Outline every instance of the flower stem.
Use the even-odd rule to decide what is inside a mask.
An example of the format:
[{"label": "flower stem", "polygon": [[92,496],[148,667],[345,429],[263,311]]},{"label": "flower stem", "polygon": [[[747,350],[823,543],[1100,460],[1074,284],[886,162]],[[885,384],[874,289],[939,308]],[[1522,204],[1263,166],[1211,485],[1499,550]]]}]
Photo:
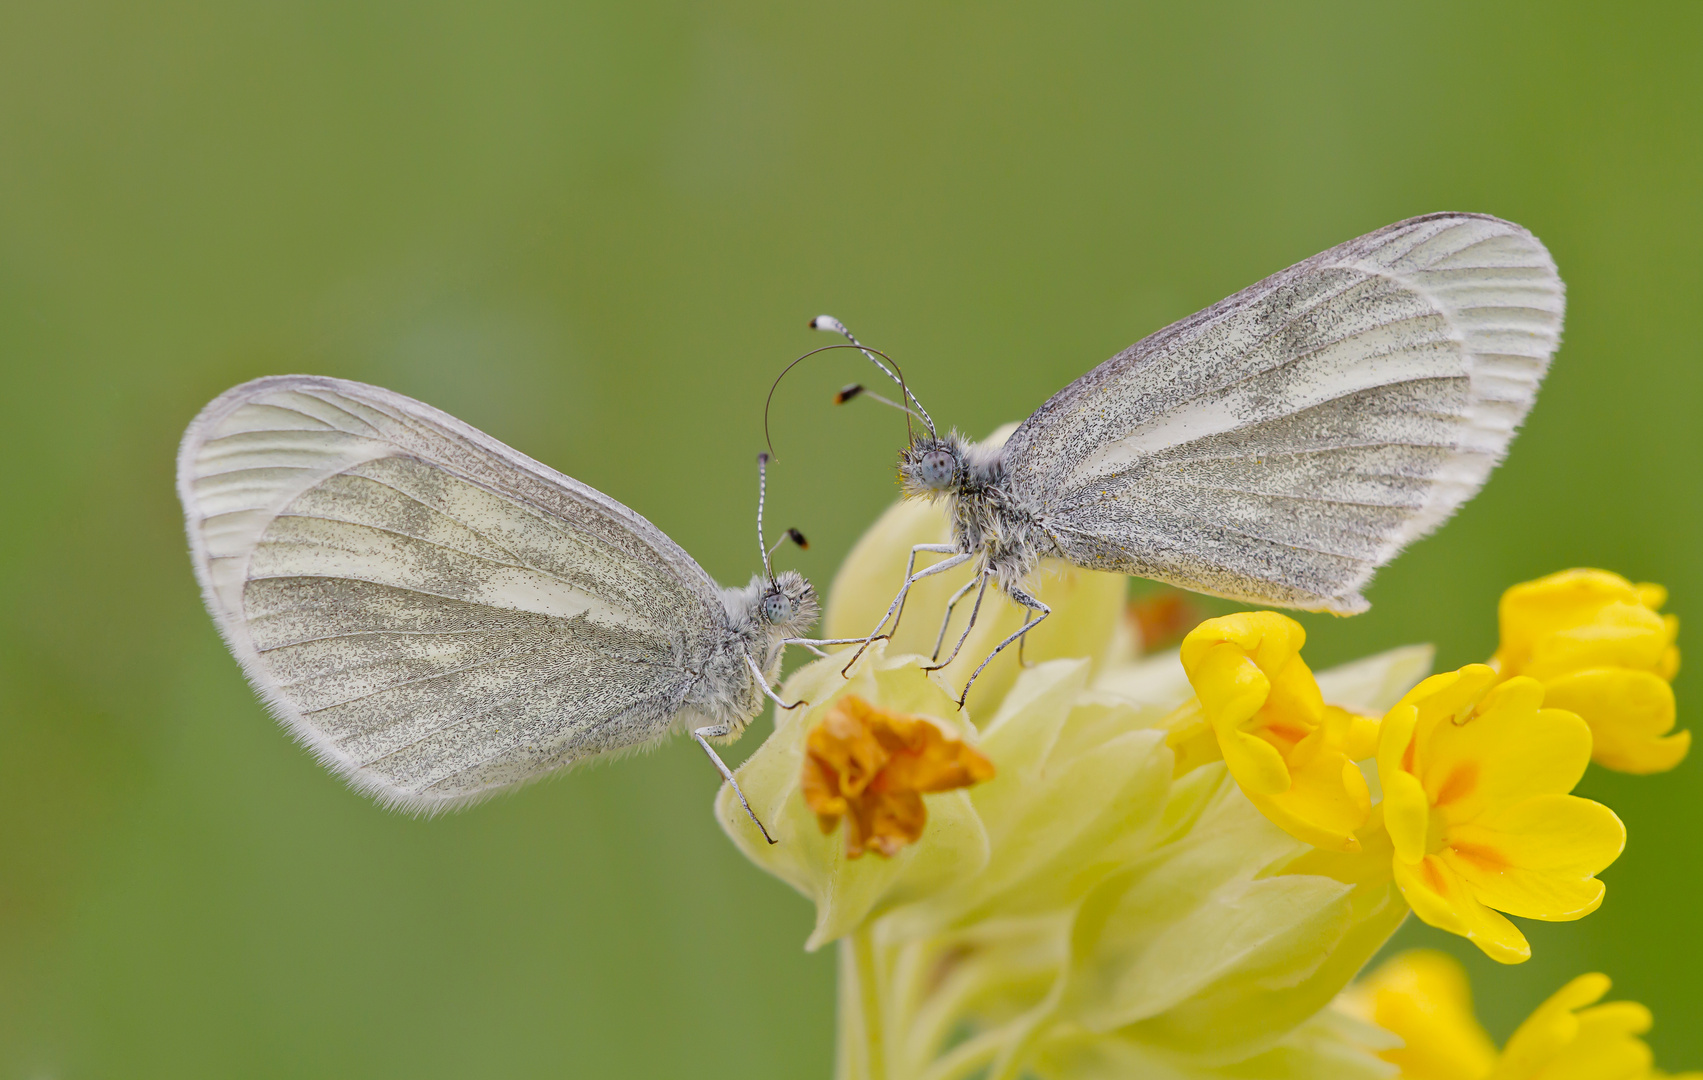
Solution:
[{"label": "flower stem", "polygon": [[886,1018],[875,945],[868,926],[838,941],[838,1016],[836,1080],[888,1080],[889,1065],[885,1026]]},{"label": "flower stem", "polygon": [[870,928],[867,924],[854,933],[852,941],[858,987],[864,1048],[864,1077],[868,1080],[886,1080],[887,1074],[886,1048],[884,1042],[884,1021],[874,947]]}]

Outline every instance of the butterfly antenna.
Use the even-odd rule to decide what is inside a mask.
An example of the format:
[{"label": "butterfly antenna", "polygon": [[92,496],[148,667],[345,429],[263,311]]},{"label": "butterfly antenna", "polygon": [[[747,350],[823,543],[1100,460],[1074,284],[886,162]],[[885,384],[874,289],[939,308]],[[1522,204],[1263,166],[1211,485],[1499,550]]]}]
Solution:
[{"label": "butterfly antenna", "polygon": [[913,405],[930,432],[931,437],[937,437],[937,432],[930,416],[917,398],[907,387],[896,363],[891,371],[877,357],[878,351],[870,349],[862,344],[842,322],[832,316],[823,314],[813,319],[809,325],[813,329],[842,335],[901,388],[902,397]]},{"label": "butterfly antenna", "polygon": [[808,550],[808,543],[801,531],[794,527],[788,527],[776,543],[768,548],[767,555],[771,560],[775,552],[789,540],[796,544],[801,550]]},{"label": "butterfly antenna", "polygon": [[835,393],[834,400],[836,405],[845,403],[857,397],[867,397],[879,403],[906,413],[919,420],[923,419],[913,410],[902,404],[875,393],[861,384],[849,384]]},{"label": "butterfly antenna", "polygon": [[763,513],[766,491],[766,467],[771,455],[763,451],[757,457],[759,476],[759,498],[757,508],[757,527],[760,553],[765,573],[771,585],[776,584],[770,561],[770,550],[767,546],[763,526]]},{"label": "butterfly antenna", "polygon": [[[771,385],[764,409],[764,432],[770,455],[775,457],[769,420],[774,395],[785,375],[805,360],[819,353],[843,349],[856,349],[866,355],[880,357],[892,366],[892,370],[878,361],[877,365],[898,383],[908,399],[915,402],[915,397],[906,389],[901,370],[898,376],[892,376],[892,371],[899,371],[899,366],[886,353],[860,344],[838,344],[823,346],[809,351],[796,358],[784,368]],[[925,410],[919,416],[933,434],[935,429]],[[906,408],[907,418],[907,431],[910,432],[910,417],[918,415]]]}]

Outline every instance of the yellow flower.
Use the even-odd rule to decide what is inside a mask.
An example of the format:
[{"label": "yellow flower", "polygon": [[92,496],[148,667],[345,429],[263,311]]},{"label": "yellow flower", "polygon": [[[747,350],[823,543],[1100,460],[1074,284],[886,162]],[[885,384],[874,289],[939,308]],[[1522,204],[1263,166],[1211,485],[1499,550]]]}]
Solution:
[{"label": "yellow flower", "polygon": [[1504,677],[1527,675],[1543,683],[1548,704],[1577,713],[1589,724],[1594,740],[1593,757],[1600,765],[1623,772],[1645,774],[1671,769],[1685,757],[1691,741],[1688,730],[1670,734],[1675,722],[1675,701],[1669,682],[1678,669],[1677,617],[1658,614],[1667,592],[1655,584],[1633,584],[1621,576],[1595,569],[1573,569],[1507,589],[1500,603],[1501,644],[1492,662]]},{"label": "yellow flower", "polygon": [[1394,878],[1417,915],[1427,923],[1469,938],[1490,956],[1504,963],[1522,962],[1531,955],[1525,937],[1499,912],[1548,921],[1577,920],[1600,905],[1604,887],[1594,876],[1618,857],[1624,845],[1625,827],[1606,806],[1570,795],[1589,761],[1591,742],[1589,728],[1572,712],[1543,708],[1543,688],[1534,678],[1518,677],[1499,682],[1497,672],[1483,664],[1428,678],[1407,694],[1383,719],[1376,762],[1383,791],[1382,820],[1394,849]]},{"label": "yellow flower", "polygon": [[806,946],[811,949],[840,939],[892,907],[920,895],[932,895],[986,866],[990,857],[988,831],[968,795],[992,785],[921,795],[927,807],[926,825],[916,842],[898,847],[885,859],[852,858],[844,841],[822,833],[821,821],[804,792],[808,737],[846,697],[857,696],[885,712],[925,718],[973,745],[980,741],[952,694],[918,668],[914,657],[890,657],[878,641],[846,679],[840,673],[845,661],[832,656],[805,666],[786,681],[786,695],[811,701],[809,708],[777,713],[774,732],[737,771],[739,782],[752,807],[777,841],[773,846],[764,841],[724,784],[715,805],[723,828],[750,859],[815,901],[817,924]]},{"label": "yellow flower", "polygon": [[[1536,1035],[1498,1055],[1462,1008],[1409,1014],[1407,1057],[1393,1034],[1328,1006],[1412,909],[1506,960],[1524,958],[1526,941],[1498,911],[1545,919],[1578,918],[1601,901],[1595,874],[1619,853],[1625,831],[1609,810],[1568,794],[1590,758],[1591,732],[1575,714],[1543,707],[1540,682],[1479,665],[1413,685],[1430,669],[1429,648],[1400,649],[1315,676],[1301,658],[1301,627],[1274,612],[1234,615],[1198,626],[1178,651],[1144,656],[1125,612],[1124,579],[1042,565],[1034,583],[1054,612],[1029,641],[1027,669],[1007,650],[959,710],[956,687],[1021,614],[992,595],[956,666],[925,672],[948,599],[965,580],[941,574],[916,587],[897,636],[876,643],[848,670],[844,651],[799,668],[783,691],[812,705],[775,715],[775,730],[738,771],[739,784],[778,842],[769,845],[724,786],[717,818],[742,853],[813,900],[817,919],[806,948],[835,944],[840,954],[837,1077],[894,1080],[1099,1080],[1131,1075],[1203,1080],[1261,1077],[1379,1080],[1399,1059],[1417,1080],[1574,1080],[1570,1073],[1475,1074],[1523,1058]],[[886,609],[914,543],[940,540],[947,524],[935,506],[907,502],[886,513],[846,560],[829,596],[828,635],[865,633]],[[944,636],[949,646],[968,613],[963,603]]]},{"label": "yellow flower", "polygon": [[1208,620],[1184,637],[1180,660],[1196,693],[1212,742],[1203,750],[1199,736],[1186,722],[1174,728],[1171,740],[1182,761],[1193,766],[1216,750],[1248,798],[1273,822],[1297,838],[1320,847],[1349,852],[1361,850],[1354,833],[1367,822],[1371,807],[1369,788],[1354,761],[1374,754],[1377,723],[1325,704],[1318,685],[1299,653],[1306,634],[1296,621],[1273,612],[1249,612]]},{"label": "yellow flower", "polygon": [[[1408,909],[1390,883],[1363,885],[1287,870],[1309,847],[1276,828],[1246,800],[1221,762],[1176,778],[1161,722],[1189,691],[1173,656],[1122,674],[1118,686],[1147,682],[1156,701],[1140,705],[1097,689],[1088,660],[1053,660],[1022,672],[978,733],[913,657],[891,657],[879,642],[845,681],[836,656],[807,666],[789,680],[786,693],[823,704],[777,717],[776,731],[738,772],[740,785],[779,843],[766,844],[725,788],[716,806],[721,823],[746,855],[817,902],[817,926],[806,947],[840,946],[842,1075],[850,1077],[1032,1073],[1047,1080],[1102,1075],[1137,1066],[1180,1078],[1260,1074],[1377,1078],[1375,1058],[1317,1014],[1400,924]],[[927,796],[927,828],[888,859],[856,859],[818,829],[811,746],[830,714],[919,713],[984,754],[997,770],[985,783]],[[856,733],[837,754],[859,754]],[[1382,686],[1375,672],[1360,681]]]},{"label": "yellow flower", "polygon": [[1429,950],[1414,950],[1398,954],[1346,993],[1344,1006],[1403,1039],[1403,1045],[1382,1051],[1379,1056],[1400,1068],[1401,1080],[1481,1080],[1489,1074],[1499,1052],[1474,1015],[1469,982],[1462,966],[1446,954]]},{"label": "yellow flower", "polygon": [[[1574,979],[1532,1012],[1499,1054],[1473,1014],[1470,991],[1464,970],[1450,956],[1418,949],[1395,956],[1345,995],[1344,1007],[1400,1037],[1406,1045],[1382,1051],[1379,1056],[1399,1067],[1401,1080],[1650,1080],[1665,1075],[1653,1070],[1650,1049],[1639,1037],[1652,1026],[1649,1010],[1633,1001],[1597,1004],[1611,986],[1607,976],[1591,973]],[[1689,1072],[1683,1076],[1697,1080],[1702,1074]]]},{"label": "yellow flower", "polygon": [[[1049,1080],[1150,1073],[1180,1078],[1286,1075],[1377,1080],[1386,1068],[1368,1048],[1380,1034],[1324,1008],[1403,920],[1408,908],[1386,873],[1380,882],[1346,881],[1293,868],[1312,848],[1274,826],[1244,796],[1220,760],[1177,775],[1166,720],[1194,696],[1175,652],[1138,660],[1116,594],[1109,605],[1096,575],[1062,582],[1042,569],[1059,624],[1034,665],[958,711],[951,672],[923,673],[911,642],[879,642],[842,678],[843,653],[805,666],[788,679],[785,694],[812,706],[775,716],[775,731],[739,770],[739,783],[779,843],[766,844],[725,787],[716,804],[719,821],[744,854],[815,901],[817,918],[807,948],[836,943],[840,958],[839,1066],[841,1077],[1034,1076]],[[984,783],[919,797],[927,811],[921,835],[888,858],[851,858],[844,840],[822,834],[817,809],[837,810],[845,777],[875,771],[862,728],[843,719],[900,713],[941,730],[941,746],[972,746],[997,768]],[[1424,671],[1429,652],[1406,648],[1319,677],[1335,699],[1372,712],[1387,708]],[[885,518],[833,586],[842,602],[878,594],[884,606],[912,540]],[[909,609],[931,648],[948,589]],[[829,716],[843,717],[830,744]],[[819,752],[834,776],[809,762]]]},{"label": "yellow flower", "polygon": [[994,776],[993,763],[954,733],[925,718],[881,710],[858,696],[849,694],[839,699],[807,737],[801,787],[806,802],[816,814],[823,833],[832,833],[843,816],[847,819],[846,857],[857,858],[870,848],[888,858],[921,837],[927,818],[922,793],[936,793],[969,786]]}]

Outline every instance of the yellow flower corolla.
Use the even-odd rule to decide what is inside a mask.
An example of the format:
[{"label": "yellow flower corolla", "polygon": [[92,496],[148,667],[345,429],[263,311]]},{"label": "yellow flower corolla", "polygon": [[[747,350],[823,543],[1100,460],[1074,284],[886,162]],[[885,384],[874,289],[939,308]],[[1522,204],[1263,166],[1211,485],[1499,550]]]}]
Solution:
[{"label": "yellow flower corolla", "polygon": [[1543,707],[1544,687],[1530,677],[1503,680],[1487,665],[1471,665],[1421,682],[1384,716],[1376,763],[1383,791],[1382,822],[1392,846],[1394,879],[1416,914],[1427,923],[1469,938],[1487,954],[1504,963],[1522,962],[1531,954],[1525,937],[1502,913],[1549,921],[1576,920],[1597,908],[1605,891],[1595,875],[1618,857],[1625,843],[1625,827],[1608,807],[1569,794],[1587,768],[1591,750],[1591,732],[1574,713]]},{"label": "yellow flower corolla", "polygon": [[[1400,1068],[1400,1080],[1649,1080],[1666,1075],[1653,1070],[1650,1049],[1639,1036],[1651,1028],[1650,1010],[1635,1002],[1598,1003],[1611,986],[1607,976],[1592,973],[1575,978],[1536,1009],[1499,1052],[1474,1016],[1469,985],[1463,968],[1446,954],[1416,949],[1394,957],[1348,992],[1342,1005],[1402,1039],[1404,1046],[1382,1050],[1379,1056]],[[1683,1077],[1699,1080],[1703,1074],[1686,1072]]]},{"label": "yellow flower corolla", "polygon": [[[1361,850],[1355,834],[1367,821],[1372,807],[1369,790],[1355,760],[1372,756],[1376,746],[1376,722],[1325,704],[1318,685],[1299,653],[1306,636],[1298,622],[1273,612],[1247,612],[1208,620],[1186,635],[1179,653],[1215,747],[1244,793],[1269,819],[1295,837],[1322,848],[1350,852]],[[1191,727],[1182,724],[1172,732],[1172,745],[1190,765],[1205,756]]]},{"label": "yellow flower corolla", "polygon": [[1634,584],[1619,575],[1596,569],[1572,569],[1512,587],[1504,593],[1499,608],[1501,643],[1492,664],[1506,677],[1526,675],[1543,683],[1548,704],[1577,713],[1590,727],[1594,740],[1593,759],[1603,766],[1623,772],[1643,774],[1670,770],[1686,756],[1691,741],[1688,730],[1670,734],[1677,714],[1670,683],[1679,665],[1676,616],[1659,614],[1667,592],[1656,584]]},{"label": "yellow flower corolla", "polygon": [[993,777],[995,767],[983,754],[965,743],[959,734],[927,719],[879,709],[860,697],[849,694],[841,697],[807,736],[801,788],[808,805],[817,816],[823,833],[830,833],[846,818],[846,857],[857,859],[868,849],[889,857],[920,838],[927,821],[922,795],[966,787]]}]

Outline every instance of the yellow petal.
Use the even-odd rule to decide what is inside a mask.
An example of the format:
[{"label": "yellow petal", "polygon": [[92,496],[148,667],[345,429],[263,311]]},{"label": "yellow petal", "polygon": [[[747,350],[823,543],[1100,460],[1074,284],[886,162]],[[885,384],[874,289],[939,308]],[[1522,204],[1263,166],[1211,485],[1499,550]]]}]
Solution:
[{"label": "yellow petal", "polygon": [[1610,987],[1610,980],[1599,972],[1576,977],[1539,1006],[1519,1027],[1508,1041],[1492,1077],[1496,1080],[1531,1080],[1569,1048],[1579,1034],[1577,1011],[1598,1001]]},{"label": "yellow petal", "polygon": [[1676,622],[1656,611],[1666,599],[1665,589],[1648,584],[1634,586],[1624,578],[1599,570],[1572,570],[1512,588],[1504,595],[1500,610],[1502,636],[1496,662],[1505,675],[1527,674],[1546,681],[1572,672],[1597,667],[1625,667],[1671,678],[1678,659],[1673,646]]},{"label": "yellow petal", "polygon": [[1228,643],[1247,654],[1262,671],[1273,675],[1298,654],[1305,642],[1305,630],[1294,620],[1270,610],[1240,613],[1207,620],[1186,636],[1179,652],[1185,670],[1192,670],[1198,657],[1218,644]]},{"label": "yellow petal", "polygon": [[1546,683],[1546,703],[1577,714],[1590,726],[1593,742],[1592,758],[1600,765],[1623,772],[1645,774],[1670,770],[1685,757],[1690,745],[1689,731],[1668,735],[1675,722],[1676,707],[1671,685],[1656,673],[1622,668],[1600,668],[1566,674]]},{"label": "yellow petal", "polygon": [[1252,735],[1240,732],[1232,732],[1227,735],[1219,733],[1220,748],[1231,773],[1243,789],[1251,795],[1266,795],[1279,794],[1288,790],[1291,784],[1291,776],[1280,752],[1268,743]]},{"label": "yellow petal", "polygon": [[1192,701],[1176,712],[1193,714],[1179,717],[1175,726],[1168,726],[1166,744],[1174,753],[1174,776],[1180,777],[1204,765],[1224,759],[1216,734],[1200,714],[1198,701]]},{"label": "yellow petal", "polygon": [[1535,644],[1558,629],[1586,624],[1604,607],[1611,604],[1640,604],[1644,595],[1622,576],[1594,569],[1572,569],[1514,586],[1505,591],[1499,603],[1499,615],[1501,646],[1497,655],[1499,664],[1506,673],[1521,673],[1530,662]]},{"label": "yellow petal", "polygon": [[1319,847],[1351,853],[1358,852],[1361,846],[1354,833],[1366,823],[1371,807],[1369,791],[1364,778],[1352,761],[1340,751],[1328,750],[1311,756],[1305,767],[1294,772],[1294,783],[1288,791],[1273,796],[1247,792],[1249,799],[1274,823],[1297,838]]},{"label": "yellow petal", "polygon": [[1281,753],[1264,740],[1241,729],[1266,703],[1271,686],[1269,677],[1239,645],[1217,642],[1189,651],[1187,646],[1196,639],[1199,629],[1185,643],[1185,667],[1232,774],[1245,792],[1272,795],[1287,791],[1292,781]]},{"label": "yellow petal", "polygon": [[[1664,679],[1670,681],[1677,675],[1680,665],[1680,655],[1677,647],[1670,645],[1664,652],[1655,670],[1655,674]],[[1663,617],[1668,626],[1670,641],[1677,633],[1678,621],[1676,616],[1669,616]]]},{"label": "yellow petal", "polygon": [[1624,848],[1625,828],[1616,815],[1603,805],[1567,794],[1536,797],[1471,824],[1448,827],[1445,848],[1440,855],[1482,903],[1510,914],[1549,921],[1569,921],[1583,917],[1600,905],[1604,886],[1594,876],[1616,859]]},{"label": "yellow petal", "polygon": [[1643,1080],[1650,1076],[1654,1057],[1649,1047],[1639,1036],[1651,1029],[1653,1018],[1648,1008],[1636,1002],[1620,1001],[1601,1004],[1578,1012],[1578,1034],[1560,1059],[1551,1064],[1545,1075],[1545,1080]]},{"label": "yellow petal", "polygon": [[1613,605],[1600,612],[1597,621],[1589,625],[1555,632],[1537,641],[1530,660],[1521,673],[1544,679],[1569,671],[1602,666],[1620,666],[1653,671],[1659,666],[1670,644],[1664,619],[1646,608],[1627,605]]},{"label": "yellow petal", "polygon": [[1473,820],[1485,812],[1514,804],[1537,795],[1569,793],[1582,776],[1590,760],[1592,742],[1589,728],[1574,714],[1557,709],[1536,709],[1543,692],[1535,681],[1521,676],[1496,687],[1481,705],[1480,714],[1463,724],[1443,723],[1435,726],[1415,757],[1415,767],[1431,804],[1450,822]]},{"label": "yellow petal", "polygon": [[1417,712],[1412,737],[1423,742],[1431,729],[1445,722],[1458,724],[1466,722],[1485,695],[1502,677],[1489,665],[1469,664],[1455,671],[1442,673],[1423,680],[1402,698],[1398,705],[1412,705]]},{"label": "yellow petal", "polygon": [[1381,727],[1378,757],[1378,770],[1383,789],[1382,817],[1398,858],[1409,863],[1417,863],[1427,851],[1430,816],[1430,802],[1418,778],[1404,767],[1411,745],[1411,736],[1417,720],[1417,710],[1412,704],[1399,704],[1386,715]]},{"label": "yellow petal", "polygon": [[1402,1080],[1479,1080],[1489,1072],[1498,1055],[1494,1045],[1474,1016],[1469,983],[1464,968],[1450,956],[1431,950],[1410,950],[1387,960],[1356,989],[1356,996],[1369,1004],[1370,1020],[1403,1039],[1404,1047],[1380,1052],[1379,1057],[1400,1067]]},{"label": "yellow petal", "polygon": [[1416,863],[1394,860],[1393,867],[1395,882],[1417,916],[1426,923],[1467,938],[1493,959],[1508,964],[1523,962],[1530,957],[1529,944],[1517,928],[1503,916],[1480,903],[1465,882],[1439,858],[1429,856]]},{"label": "yellow petal", "polygon": [[1326,706],[1327,718],[1333,713],[1341,714],[1346,721],[1346,731],[1343,743],[1344,750],[1352,761],[1360,761],[1373,757],[1377,751],[1380,729],[1380,719],[1352,713],[1334,706]]},{"label": "yellow petal", "polygon": [[1652,1018],[1648,1009],[1636,1002],[1612,1002],[1596,1005],[1611,985],[1604,975],[1593,973],[1574,979],[1534,1011],[1510,1039],[1492,1076],[1493,1080],[1647,1080],[1664,1075],[1653,1070],[1651,1051],[1639,1036],[1650,1030]]}]

